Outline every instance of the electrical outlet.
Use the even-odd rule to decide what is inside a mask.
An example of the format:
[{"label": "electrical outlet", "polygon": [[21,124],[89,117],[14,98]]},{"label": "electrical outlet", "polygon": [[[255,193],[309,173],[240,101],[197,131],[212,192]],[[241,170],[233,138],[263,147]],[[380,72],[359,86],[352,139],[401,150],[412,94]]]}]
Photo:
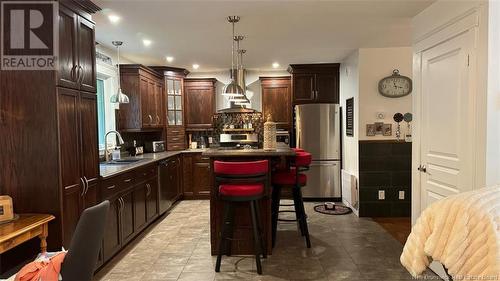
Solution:
[{"label": "electrical outlet", "polygon": [[378,199],[381,200],[385,200],[385,190],[379,190],[378,193]]},{"label": "electrical outlet", "polygon": [[399,198],[400,200],[404,200],[405,198],[405,191],[400,190],[399,193]]}]

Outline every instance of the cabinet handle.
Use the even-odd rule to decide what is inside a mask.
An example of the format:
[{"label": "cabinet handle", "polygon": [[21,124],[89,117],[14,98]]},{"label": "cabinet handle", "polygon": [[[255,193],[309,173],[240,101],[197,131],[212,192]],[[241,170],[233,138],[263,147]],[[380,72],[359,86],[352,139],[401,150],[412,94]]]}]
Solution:
[{"label": "cabinet handle", "polygon": [[88,191],[89,187],[89,183],[87,178],[86,177],[85,175],[83,178],[85,182],[86,187],[85,190],[84,195],[86,195]]},{"label": "cabinet handle", "polygon": [[147,197],[149,197],[151,192],[150,184],[146,184],[147,191],[146,196]]},{"label": "cabinet handle", "polygon": [[114,189],[116,186],[114,185],[110,186],[108,186],[107,189],[110,190]]},{"label": "cabinet handle", "polygon": [[85,192],[86,187],[85,189],[85,183],[83,179],[84,178],[80,178],[80,181],[82,185],[82,190],[81,197],[83,197],[85,193]]},{"label": "cabinet handle", "polygon": [[152,115],[148,115],[149,120],[150,120],[149,124],[151,125],[153,122],[153,120]]},{"label": "cabinet handle", "polygon": [[157,124],[160,124],[160,119],[158,115],[156,115]]},{"label": "cabinet handle", "polygon": [[82,84],[85,76],[85,72],[82,66],[79,65],[79,69],[81,69],[80,77],[80,81],[79,84]]},{"label": "cabinet handle", "polygon": [[76,80],[75,75],[75,68],[78,66],[74,65],[73,66],[70,71],[70,77],[71,81],[75,81]]},{"label": "cabinet handle", "polygon": [[173,133],[179,133],[181,131],[175,130],[170,131]]},{"label": "cabinet handle", "polygon": [[125,183],[127,183],[131,182],[132,179],[128,179],[124,180]]},{"label": "cabinet handle", "polygon": [[123,197],[120,197],[119,201],[120,199],[120,206],[121,204],[120,208],[121,212],[123,212],[124,206],[124,201]]}]

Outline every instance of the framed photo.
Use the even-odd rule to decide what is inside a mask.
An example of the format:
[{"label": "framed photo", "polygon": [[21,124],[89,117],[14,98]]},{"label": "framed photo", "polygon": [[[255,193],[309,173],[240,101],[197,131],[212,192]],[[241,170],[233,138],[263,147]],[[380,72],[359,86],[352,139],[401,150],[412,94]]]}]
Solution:
[{"label": "framed photo", "polygon": [[383,134],[383,136],[392,136],[392,124],[383,124],[382,128]]},{"label": "framed photo", "polygon": [[375,129],[375,134],[378,135],[383,135],[383,129],[384,123],[382,122],[376,122],[374,123]]},{"label": "framed photo", "polygon": [[375,131],[376,127],[375,124],[367,124],[366,127],[366,135],[369,136],[375,136],[376,132],[375,133],[376,129]]}]

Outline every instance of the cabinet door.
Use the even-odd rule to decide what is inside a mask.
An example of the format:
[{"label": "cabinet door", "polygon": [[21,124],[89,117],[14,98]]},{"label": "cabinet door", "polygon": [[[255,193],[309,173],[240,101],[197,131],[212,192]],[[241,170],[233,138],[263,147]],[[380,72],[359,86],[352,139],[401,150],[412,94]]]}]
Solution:
[{"label": "cabinet door", "polygon": [[123,206],[122,208],[120,224],[122,233],[122,243],[125,244],[131,240],[134,236],[135,232],[134,225],[134,209],[133,190],[128,191],[130,192],[125,193],[122,197]]},{"label": "cabinet door", "polygon": [[61,181],[63,189],[80,188],[81,183],[80,150],[80,146],[79,93],[78,91],[64,88],[57,87],[58,97],[58,110],[59,132],[61,171]]},{"label": "cabinet door", "polygon": [[78,89],[76,68],[78,64],[77,43],[77,36],[78,16],[73,12],[63,6],[59,6],[59,52],[58,61],[59,65],[57,73],[57,84],[60,86],[66,87],[74,89]]},{"label": "cabinet door", "polygon": [[107,218],[103,241],[103,253],[104,261],[108,260],[120,249],[121,245],[120,216],[121,218],[121,204],[119,198],[106,198],[110,200],[110,207],[109,212]]},{"label": "cabinet door", "polygon": [[148,81],[148,86],[147,101],[147,105],[148,119],[150,114],[151,118],[151,126],[156,127],[158,126],[159,122],[159,116],[156,110],[157,110],[156,105],[156,98],[157,100],[156,93],[156,85],[155,81],[149,80]]},{"label": "cabinet door", "polygon": [[327,73],[320,74],[316,74],[316,102],[323,103],[339,103],[339,79],[338,74],[332,73],[333,74]]},{"label": "cabinet door", "polygon": [[82,17],[78,17],[78,62],[80,70],[78,75],[80,80],[80,89],[89,92],[96,93],[96,71],[95,48],[95,27],[93,23]]},{"label": "cabinet door", "polygon": [[315,91],[314,81],[315,77],[314,74],[294,74],[292,79],[293,87],[293,104],[309,103],[313,103],[315,99],[315,95],[314,91]]},{"label": "cabinet door", "polygon": [[139,85],[141,104],[141,105],[142,127],[150,127],[153,123],[153,117],[150,113],[149,110],[150,106],[149,87],[149,80],[146,78],[141,76],[140,79]]},{"label": "cabinet door", "polygon": [[158,214],[159,213],[158,208],[158,179],[159,178],[155,177],[145,182],[149,185],[146,191],[147,213],[147,221],[150,221],[154,219]]},{"label": "cabinet door", "polygon": [[161,83],[156,81],[155,86],[155,94],[156,122],[157,126],[161,127],[163,124],[163,112],[162,108],[163,102],[163,87]]},{"label": "cabinet door", "polygon": [[214,87],[209,86],[203,87],[198,87],[186,86],[185,89],[185,121],[186,127],[191,128],[212,128],[212,119],[214,112],[214,108],[215,92]]},{"label": "cabinet door", "polygon": [[83,182],[81,185],[74,188],[65,189],[63,192],[63,231],[64,229],[63,238],[63,245],[66,249],[70,247],[69,246],[77,224],[79,219],[82,207],[82,194],[81,190],[83,189]]},{"label": "cabinet door", "polygon": [[270,85],[262,85],[262,101],[263,115],[265,118],[268,114],[272,114],[273,121],[277,123],[277,127],[281,129],[291,129],[292,108],[290,90],[290,84],[288,80],[288,83],[282,83]]},{"label": "cabinet door", "polygon": [[210,182],[210,162],[193,162],[193,186],[196,197],[201,198],[209,198],[211,185]]},{"label": "cabinet door", "polygon": [[80,115],[81,151],[82,175],[86,178],[90,185],[97,182],[99,175],[99,159],[97,123],[97,99],[96,95],[83,92],[80,92]]},{"label": "cabinet door", "polygon": [[183,185],[183,194],[185,198],[191,198],[194,196],[193,183],[193,159],[191,154],[184,154],[183,157],[182,165],[183,165],[182,171]]},{"label": "cabinet door", "polygon": [[146,196],[147,192],[148,189],[146,185],[148,183],[142,183],[135,187],[133,192],[134,208],[134,226],[136,230],[143,229],[141,228],[145,227],[147,221],[146,208],[147,201]]}]

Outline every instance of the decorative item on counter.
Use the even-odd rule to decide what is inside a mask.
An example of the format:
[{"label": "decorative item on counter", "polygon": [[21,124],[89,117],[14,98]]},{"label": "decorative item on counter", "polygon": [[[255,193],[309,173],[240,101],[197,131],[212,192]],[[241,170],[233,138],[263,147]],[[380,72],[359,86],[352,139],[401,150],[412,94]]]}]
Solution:
[{"label": "decorative item on counter", "polygon": [[403,117],[404,120],[407,124],[407,131],[405,135],[405,141],[408,142],[412,142],[412,132],[411,128],[412,114],[410,113],[405,113]]},{"label": "decorative item on counter", "polygon": [[404,118],[403,114],[399,113],[396,113],[393,117],[394,121],[397,122],[397,126],[396,135],[397,140],[400,141],[401,139],[401,132],[400,121],[401,123],[404,119]]},{"label": "decorative item on counter", "polygon": [[15,219],[14,213],[13,210],[13,202],[11,197],[6,195],[2,196],[0,196],[0,223],[10,222],[11,221]]},{"label": "decorative item on counter", "polygon": [[192,134],[188,134],[188,138],[189,144],[188,142],[188,147],[191,148],[192,142]]},{"label": "decorative item on counter", "polygon": [[193,149],[197,149],[198,143],[196,141],[192,141],[194,142],[191,142],[190,148]]},{"label": "decorative item on counter", "polygon": [[275,150],[277,146],[276,137],[276,123],[272,121],[272,117],[270,113],[267,117],[267,121],[264,124],[264,142],[263,146],[264,150]]}]

